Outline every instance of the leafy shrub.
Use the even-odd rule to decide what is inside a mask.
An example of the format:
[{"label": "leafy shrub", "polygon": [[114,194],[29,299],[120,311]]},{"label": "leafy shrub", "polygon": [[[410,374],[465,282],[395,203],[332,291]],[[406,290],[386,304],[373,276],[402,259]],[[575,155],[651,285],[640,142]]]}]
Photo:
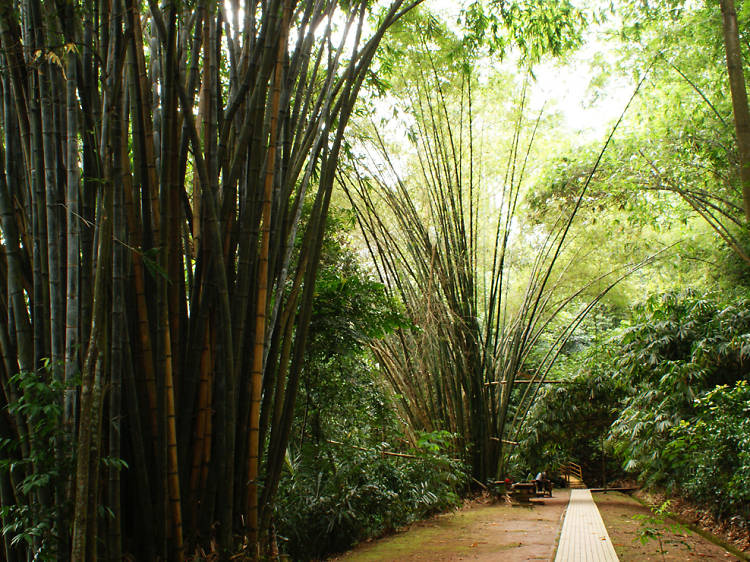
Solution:
[{"label": "leafy shrub", "polygon": [[634,311],[632,324],[613,343],[617,346],[620,359],[613,364],[629,391],[624,407],[613,427],[613,436],[627,469],[639,473],[646,484],[657,484],[675,490],[681,479],[663,452],[673,438],[673,429],[696,416],[696,398],[720,384],[732,384],[747,377],[750,367],[746,360],[750,355],[750,300],[744,296],[731,300],[713,294],[701,295],[693,290],[679,293],[668,293],[652,297]]},{"label": "leafy shrub", "polygon": [[[383,284],[374,280],[359,264],[357,255],[348,245],[347,231],[353,224],[353,215],[335,209],[329,218],[321,259],[322,263],[316,284],[310,332],[287,456],[286,468],[280,481],[274,519],[281,548],[297,560],[323,557],[332,552],[345,550],[356,542],[457,504],[466,477],[461,466],[448,458],[445,452],[453,442],[450,435],[438,432],[419,436],[415,450],[408,450],[407,440],[393,404],[379,380],[378,366],[370,349],[370,342],[398,329],[410,327],[400,303],[388,294]],[[405,450],[415,458],[383,455],[380,450]]]},{"label": "leafy shrub", "polygon": [[[546,387],[532,406],[517,450],[511,458],[514,478],[520,479],[529,473],[533,474],[543,469],[552,470],[564,463],[574,461],[581,465],[588,483],[598,482],[601,474],[603,442],[619,412],[623,396],[623,390],[618,380],[601,363],[603,351],[597,347],[587,353],[584,361],[578,365],[580,374],[569,380],[567,384]],[[615,457],[607,452],[605,456],[607,478],[611,479],[622,475]]]},{"label": "leafy shrub", "polygon": [[2,533],[10,536],[10,544],[21,551],[27,549],[36,560],[56,560],[61,530],[55,527],[60,517],[64,517],[69,506],[53,503],[54,494],[65,482],[73,467],[72,453],[64,453],[60,459],[55,451],[65,450],[64,444],[71,442],[62,423],[62,395],[65,384],[51,376],[50,372],[41,371],[37,373],[21,372],[11,377],[9,383],[19,389],[19,398],[7,406],[8,414],[24,421],[29,433],[22,433],[21,440],[0,439],[0,472],[6,473],[13,485],[12,498],[4,498],[0,513],[3,522]]},{"label": "leafy shrub", "polygon": [[464,485],[466,475],[462,466],[434,449],[440,438],[432,439],[428,437],[421,440],[423,448],[412,452],[415,458],[387,456],[373,450],[364,450],[344,445],[321,444],[287,461],[287,470],[282,480],[276,512],[277,531],[285,541],[284,549],[296,560],[317,558],[349,548],[360,540],[383,533],[436,512],[458,505],[460,501],[458,492]]},{"label": "leafy shrub", "polygon": [[571,458],[584,465],[584,474],[595,472],[603,435],[609,434],[607,445],[625,469],[647,485],[655,485],[702,504],[719,516],[750,519],[750,390],[750,300],[744,293],[725,295],[688,290],[655,295],[633,309],[632,316],[603,343],[565,359],[561,375],[579,373],[568,385],[546,389],[531,410],[516,460],[521,469],[531,469]]},{"label": "leafy shrub", "polygon": [[682,491],[692,499],[714,505],[718,516],[738,515],[747,521],[750,520],[750,384],[743,379],[732,386],[720,385],[695,400],[696,415],[689,420],[684,420],[672,430],[672,441],[666,446],[665,455],[671,468],[680,478]]}]

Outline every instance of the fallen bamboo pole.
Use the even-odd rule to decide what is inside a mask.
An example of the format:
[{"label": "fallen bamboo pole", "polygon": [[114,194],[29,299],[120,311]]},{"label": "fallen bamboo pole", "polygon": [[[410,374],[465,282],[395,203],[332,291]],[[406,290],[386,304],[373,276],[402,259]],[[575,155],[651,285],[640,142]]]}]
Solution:
[{"label": "fallen bamboo pole", "polygon": [[391,456],[403,458],[417,459],[422,458],[415,455],[394,452],[388,451],[379,451],[359,446],[327,439],[326,442],[330,444],[345,446],[359,450],[367,452],[375,452],[387,456]]},{"label": "fallen bamboo pole", "polygon": [[[543,381],[521,380],[515,380],[513,384],[567,384],[572,381],[555,380],[551,381]],[[493,381],[489,382],[485,382],[485,386],[502,384],[506,384],[508,381]]]},{"label": "fallen bamboo pole", "polygon": [[[380,454],[386,456],[390,456],[402,458],[415,459],[422,459],[425,457],[403,453],[394,452],[390,451],[380,451],[346,443],[340,442],[333,440],[326,439],[326,443],[342,446],[348,447],[367,452],[371,452]],[[458,459],[451,458],[450,461],[455,462],[462,462]]]}]

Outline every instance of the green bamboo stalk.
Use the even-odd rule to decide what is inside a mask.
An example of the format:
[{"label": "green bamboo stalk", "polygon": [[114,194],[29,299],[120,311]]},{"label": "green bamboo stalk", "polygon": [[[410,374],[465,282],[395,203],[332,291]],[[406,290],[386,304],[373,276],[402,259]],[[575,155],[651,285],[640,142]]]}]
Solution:
[{"label": "green bamboo stalk", "polygon": [[[113,197],[112,220],[114,239],[112,257],[112,294],[111,363],[109,387],[108,435],[110,460],[115,462],[121,458],[122,398],[125,329],[127,325],[125,295],[126,244],[127,240],[125,210],[125,191],[131,189],[129,163],[127,157],[127,138],[124,133],[128,128],[128,103],[127,96],[120,96],[122,101],[120,115],[113,111],[112,131],[113,163],[112,175],[113,179]],[[111,520],[107,521],[108,533],[107,555],[112,562],[122,560],[121,478],[119,466],[110,465],[108,469],[107,494],[108,506],[112,513]]]},{"label": "green bamboo stalk", "polygon": [[79,334],[79,322],[80,224],[79,191],[80,187],[79,148],[77,125],[79,114],[76,92],[77,82],[77,56],[71,49],[66,56],[66,71],[67,75],[66,88],[67,129],[66,134],[66,164],[67,170],[65,198],[67,241],[66,301],[65,356],[65,388],[63,422],[69,428],[68,433],[73,437],[76,426],[77,406],[77,390],[75,381],[80,369],[78,360]]},{"label": "green bamboo stalk", "polygon": [[8,297],[13,314],[15,336],[15,345],[18,354],[17,363],[17,369],[28,372],[33,366],[33,348],[31,323],[24,300],[23,260],[22,249],[19,245],[20,238],[9,188],[11,185],[20,186],[22,181],[14,172],[18,167],[10,160],[13,156],[13,148],[15,144],[14,130],[12,126],[15,122],[12,103],[10,99],[9,81],[4,79],[4,115],[5,127],[4,176],[3,181],[9,180],[0,191],[0,214],[5,244],[8,273]]},{"label": "green bamboo stalk", "polygon": [[[90,331],[90,340],[82,374],[80,424],[78,434],[75,485],[75,495],[71,559],[85,561],[94,538],[90,534],[90,520],[95,519],[89,515],[89,496],[97,497],[97,488],[93,485],[95,480],[91,470],[91,465],[98,465],[97,421],[100,417],[101,379],[101,361],[99,357],[106,320],[106,303],[105,288],[108,283],[108,255],[111,255],[111,234],[100,236],[98,256],[94,287],[93,325]],[[105,214],[101,219],[105,235],[111,226],[109,215]]]}]

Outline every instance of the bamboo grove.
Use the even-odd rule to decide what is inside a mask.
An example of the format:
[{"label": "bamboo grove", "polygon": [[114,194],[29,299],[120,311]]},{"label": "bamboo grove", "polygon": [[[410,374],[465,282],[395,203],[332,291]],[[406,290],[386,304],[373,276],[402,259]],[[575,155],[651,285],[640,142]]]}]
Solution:
[{"label": "bamboo grove", "polygon": [[[411,119],[410,136],[416,163],[410,170],[391,158],[387,143],[373,122],[370,144],[340,178],[357,213],[359,225],[381,280],[406,306],[407,316],[418,329],[400,332],[373,344],[377,358],[402,414],[412,429],[423,431],[447,431],[455,437],[455,452],[466,461],[476,482],[482,483],[502,478],[531,406],[560,352],[581,321],[618,282],[643,264],[632,264],[594,279],[577,281],[578,288],[567,292],[560,289],[572,262],[581,258],[566,251],[566,243],[575,217],[599,162],[594,163],[574,205],[562,211],[553,228],[534,234],[522,244],[517,243],[527,225],[518,225],[517,212],[533,143],[542,115],[530,120],[526,106],[527,82],[518,93],[513,125],[499,174],[483,167],[489,158],[481,156],[482,135],[474,123],[472,86],[477,80],[460,65],[448,82],[445,67],[424,46],[416,76],[408,80],[407,111]],[[575,310],[570,320],[553,330],[549,329],[564,309]],[[551,341],[543,342],[542,337],[552,333]],[[494,201],[488,200],[488,193],[496,193]],[[516,264],[526,260],[525,269]]]},{"label": "bamboo grove", "polygon": [[[273,540],[273,498],[277,490],[305,348],[324,225],[345,128],[377,47],[387,29],[419,2],[398,0],[376,10],[367,2],[271,0],[247,1],[20,0],[0,3],[1,80],[0,217],[2,227],[0,365],[0,437],[12,468],[0,472],[0,499],[4,510],[33,505],[50,511],[50,526],[23,535],[5,532],[0,560],[16,561],[41,552],[63,560],[121,559],[126,551],[139,560],[183,560],[201,548],[256,558]],[[47,440],[39,438],[40,412],[8,404],[33,404],[33,383],[59,389],[46,413],[59,410],[64,431]],[[45,473],[44,454],[69,471]]]}]

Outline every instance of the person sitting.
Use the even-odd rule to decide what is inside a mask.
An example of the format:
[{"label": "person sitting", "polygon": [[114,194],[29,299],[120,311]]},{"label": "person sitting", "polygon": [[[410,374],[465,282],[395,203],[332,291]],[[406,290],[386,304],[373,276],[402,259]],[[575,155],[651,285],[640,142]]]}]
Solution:
[{"label": "person sitting", "polygon": [[534,480],[536,492],[538,495],[539,493],[543,494],[549,493],[550,497],[552,496],[552,485],[551,481],[547,477],[546,471],[542,471],[537,474]]}]

